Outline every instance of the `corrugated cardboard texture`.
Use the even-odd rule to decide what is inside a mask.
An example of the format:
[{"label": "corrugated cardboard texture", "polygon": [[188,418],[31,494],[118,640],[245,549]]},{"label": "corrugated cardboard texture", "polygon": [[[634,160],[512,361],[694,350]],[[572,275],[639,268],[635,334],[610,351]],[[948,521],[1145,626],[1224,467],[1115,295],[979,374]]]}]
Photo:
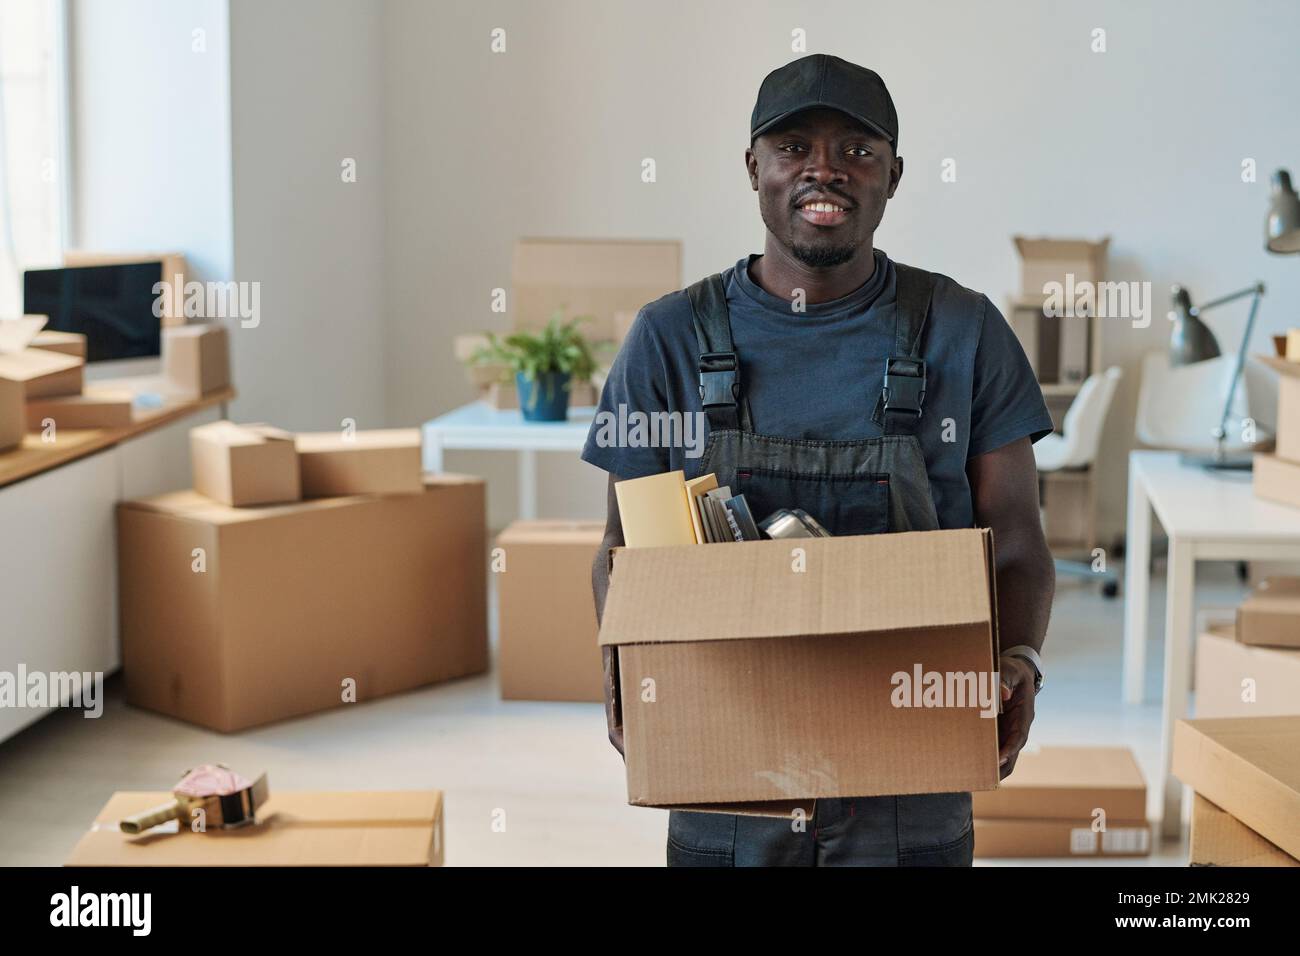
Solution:
[{"label": "corrugated cardboard texture", "polygon": [[992,819],[1030,819],[1091,820],[1095,809],[1104,809],[1107,820],[1144,820],[1146,813],[1146,784],[1130,749],[1119,747],[1089,747],[1043,746],[1021,752],[1011,775],[1000,782],[999,789],[972,794],[972,810],[974,817]]},{"label": "corrugated cardboard texture", "polygon": [[186,826],[174,833],[162,828],[132,838],[116,828],[122,818],[170,801],[169,792],[118,792],[110,799],[64,865],[74,866],[441,866],[444,851],[442,795],[440,791],[340,792],[274,791],[254,824],[242,828],[194,833]]},{"label": "corrugated cardboard texture", "polygon": [[[227,508],[188,491],[118,506],[119,576],[124,671],[128,702],[225,732],[341,705],[344,679],[354,680],[358,702],[487,669],[485,492],[482,479],[453,475],[430,476],[425,494],[323,499],[265,508]],[[207,570],[192,571],[195,548],[203,548]]]},{"label": "corrugated cardboard texture", "polygon": [[26,430],[25,415],[25,390],[22,383],[0,378],[0,450],[16,446],[22,442]]},{"label": "corrugated cardboard texture", "polygon": [[52,420],[57,428],[71,429],[123,428],[132,425],[134,394],[128,389],[99,386],[91,384],[80,394],[49,398],[31,399],[27,402],[25,416],[28,429],[34,431],[44,429],[46,420]]},{"label": "corrugated cardboard texture", "polygon": [[1172,773],[1184,783],[1292,856],[1300,857],[1300,716],[1182,720],[1175,724]]},{"label": "corrugated cardboard texture", "polygon": [[597,641],[597,624],[591,586],[591,568],[603,538],[604,521],[515,521],[496,539],[496,547],[501,549],[506,568],[495,576],[499,608],[498,670],[503,699],[604,701],[602,657]]},{"label": "corrugated cardboard texture", "polygon": [[[796,542],[776,540],[653,548],[616,548],[600,638],[602,645],[892,632],[898,630],[987,625],[993,615],[986,553],[991,537],[984,529],[952,530],[802,539]],[[793,570],[801,553],[805,571]]]},{"label": "corrugated cardboard texture", "polygon": [[195,490],[228,506],[247,506],[298,501],[301,496],[300,462],[293,438],[289,433],[264,425],[240,425],[224,420],[190,429],[192,475]]},{"label": "corrugated cardboard texture", "polygon": [[975,790],[995,786],[998,777],[996,719],[981,717],[979,707],[893,707],[891,674],[920,662],[926,670],[990,673],[993,663],[988,625],[854,635],[810,636],[792,640],[733,640],[620,646],[620,674],[630,804],[653,806]]},{"label": "corrugated cardboard texture", "polygon": [[27,400],[80,394],[83,388],[84,360],[80,357],[42,349],[28,348],[22,351],[10,353],[0,353],[0,378],[23,383]]},{"label": "corrugated cardboard texture", "polygon": [[1237,618],[1237,639],[1244,644],[1264,646],[1300,648],[1300,577],[1273,577],[1263,581],[1239,606]]},{"label": "corrugated cardboard texture", "polygon": [[419,429],[359,430],[345,438],[341,431],[298,434],[295,439],[299,460],[303,497],[326,497],[344,495],[381,493],[418,493],[422,490],[421,439]]},{"label": "corrugated cardboard texture", "polygon": [[1251,647],[1234,640],[1232,625],[1211,626],[1198,637],[1195,659],[1195,713],[1197,718],[1252,717],[1300,714],[1300,648]]},{"label": "corrugated cardboard texture", "polygon": [[1199,794],[1194,794],[1191,821],[1189,864],[1193,866],[1270,867],[1300,867],[1300,861],[1286,853]]},{"label": "corrugated cardboard texture", "polygon": [[230,382],[229,338],[226,327],[214,322],[193,324],[163,329],[161,343],[163,374],[170,388],[182,397],[194,398],[228,387]]},{"label": "corrugated cardboard texture", "polygon": [[1108,820],[1105,830],[1098,832],[1092,830],[1092,820],[987,819],[975,818],[974,823],[974,857],[983,859],[1002,858],[1067,858],[1148,856],[1150,852],[1151,836],[1149,824],[1144,820],[1126,821]]},{"label": "corrugated cardboard texture", "polygon": [[1257,453],[1253,457],[1253,492],[1256,497],[1300,509],[1300,463],[1294,463],[1272,454]]},{"label": "corrugated cardboard texture", "polygon": [[549,239],[521,239],[516,243],[512,264],[513,312],[516,329],[536,329],[546,326],[557,309],[563,309],[566,320],[588,315],[592,319],[580,327],[589,340],[615,340],[618,329],[615,319],[617,312],[637,312],[644,305],[681,288],[681,244],[677,241]]}]

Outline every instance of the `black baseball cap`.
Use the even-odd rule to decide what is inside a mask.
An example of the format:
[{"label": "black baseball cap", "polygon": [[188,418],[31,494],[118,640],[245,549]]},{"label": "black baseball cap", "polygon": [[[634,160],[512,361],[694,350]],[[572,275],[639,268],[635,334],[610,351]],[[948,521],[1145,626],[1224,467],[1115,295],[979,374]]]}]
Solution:
[{"label": "black baseball cap", "polygon": [[769,73],[762,82],[751,119],[751,144],[761,134],[795,113],[811,108],[829,108],[843,112],[889,140],[897,154],[898,119],[894,103],[881,77],[873,71],[829,54],[812,54],[793,61]]}]

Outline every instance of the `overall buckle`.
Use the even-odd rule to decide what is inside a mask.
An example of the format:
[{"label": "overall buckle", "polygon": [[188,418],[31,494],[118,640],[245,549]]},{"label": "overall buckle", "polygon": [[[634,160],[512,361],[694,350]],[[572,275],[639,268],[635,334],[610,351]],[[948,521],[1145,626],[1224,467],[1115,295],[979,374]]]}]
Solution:
[{"label": "overall buckle", "polygon": [[739,380],[738,362],[735,352],[711,352],[700,355],[700,381],[699,390],[704,408],[722,405],[736,405]]},{"label": "overall buckle", "polygon": [[884,378],[883,403],[885,412],[909,412],[920,418],[926,390],[926,366],[925,361],[907,358],[892,358],[887,360]]}]

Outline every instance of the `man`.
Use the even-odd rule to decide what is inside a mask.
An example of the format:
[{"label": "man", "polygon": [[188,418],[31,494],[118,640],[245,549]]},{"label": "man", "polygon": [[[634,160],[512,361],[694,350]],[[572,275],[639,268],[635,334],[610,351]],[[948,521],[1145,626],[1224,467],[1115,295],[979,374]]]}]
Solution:
[{"label": "man", "polygon": [[[732,269],[643,307],[616,359],[601,397],[601,410],[704,414],[709,424],[704,456],[687,447],[608,447],[592,428],[582,458],[609,473],[608,522],[603,545],[592,566],[598,616],[605,606],[608,549],[623,543],[614,487],[616,481],[680,468],[692,476],[709,473],[745,497],[758,519],[779,507],[801,507],[837,535],[982,526],[994,529],[1003,708],[999,720],[1001,774],[1010,773],[1026,740],[1043,671],[1040,656],[1055,584],[1052,560],[1042,533],[1032,443],[1053,429],[1033,371],[1004,318],[987,298],[946,277],[895,263],[874,246],[874,234],[902,176],[896,107],[877,73],[820,53],[796,60],[765,77],[756,100],[745,163],[766,229],[764,253],[743,258]],[[801,831],[783,819],[672,811],[667,850],[669,865],[970,865],[973,845],[970,793],[819,800],[813,820]],[[614,659],[606,648],[606,706],[610,740],[622,753],[622,721],[613,704]]]}]

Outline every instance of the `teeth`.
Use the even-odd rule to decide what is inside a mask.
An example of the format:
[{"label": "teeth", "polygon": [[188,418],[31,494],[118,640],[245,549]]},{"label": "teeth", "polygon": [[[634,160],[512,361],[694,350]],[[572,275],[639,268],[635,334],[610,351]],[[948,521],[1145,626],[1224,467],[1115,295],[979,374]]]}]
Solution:
[{"label": "teeth", "polygon": [[821,212],[839,212],[844,211],[843,208],[831,203],[823,202],[815,202],[807,204],[803,207],[807,210]]}]

